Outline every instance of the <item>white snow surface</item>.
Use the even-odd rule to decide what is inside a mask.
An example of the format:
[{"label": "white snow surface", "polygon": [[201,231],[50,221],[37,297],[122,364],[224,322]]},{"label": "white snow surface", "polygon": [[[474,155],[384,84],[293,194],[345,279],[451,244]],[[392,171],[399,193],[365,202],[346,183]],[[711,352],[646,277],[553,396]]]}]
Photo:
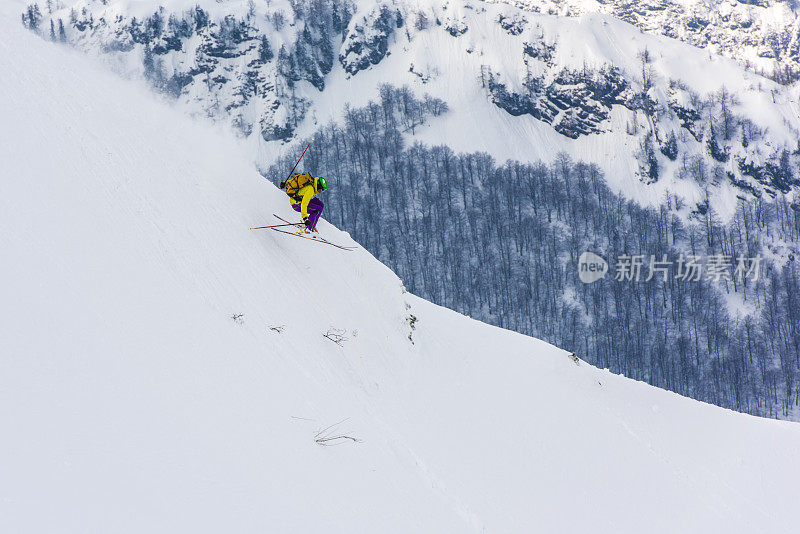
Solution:
[{"label": "white snow surface", "polygon": [[[249,226],[274,223],[272,213],[292,215],[283,194],[257,175],[245,148],[219,131],[155,100],[145,89],[120,79],[82,55],[41,40],[19,25],[19,4],[0,5],[0,251],[0,533],[162,532],[383,532],[567,532],[793,532],[797,525],[800,425],[732,413],[596,369],[541,341],[480,323],[405,293],[399,279],[364,250],[348,252]],[[314,442],[318,431],[333,425],[323,436],[348,435],[361,441],[338,440],[326,448]],[[353,244],[349,237],[323,221],[320,231],[334,241]],[[340,347],[321,335],[332,327],[347,331]]]}]

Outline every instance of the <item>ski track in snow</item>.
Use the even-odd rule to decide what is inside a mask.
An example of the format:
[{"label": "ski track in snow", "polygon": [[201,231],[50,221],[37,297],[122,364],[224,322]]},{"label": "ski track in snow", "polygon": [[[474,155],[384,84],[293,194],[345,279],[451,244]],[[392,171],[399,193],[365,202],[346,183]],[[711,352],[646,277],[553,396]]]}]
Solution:
[{"label": "ski track in snow", "polygon": [[[0,159],[3,163],[0,185],[0,299],[0,532],[530,532],[791,532],[797,521],[800,425],[752,417],[704,404],[596,369],[541,341],[480,323],[403,292],[400,280],[363,249],[347,252],[248,227],[271,222],[272,213],[291,216],[284,194],[261,179],[249,163],[248,150],[207,125],[193,121],[73,51],[52,45],[25,31],[19,23],[20,3],[0,6]],[[316,432],[339,421],[335,429],[363,441],[324,448],[314,442]],[[321,233],[337,243],[353,244],[348,235],[322,221]],[[331,327],[347,330],[341,347],[321,336]],[[411,344],[408,314],[418,317]],[[285,325],[283,334],[267,327]]]}]

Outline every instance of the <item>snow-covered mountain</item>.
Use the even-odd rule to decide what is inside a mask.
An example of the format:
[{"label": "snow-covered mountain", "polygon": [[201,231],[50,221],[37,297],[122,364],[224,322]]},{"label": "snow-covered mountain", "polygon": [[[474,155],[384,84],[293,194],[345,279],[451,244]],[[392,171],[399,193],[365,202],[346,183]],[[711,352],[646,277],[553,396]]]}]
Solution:
[{"label": "snow-covered mountain", "polygon": [[536,12],[569,16],[577,16],[587,13],[605,13],[628,22],[645,31],[678,39],[698,47],[736,59],[743,66],[766,75],[782,83],[795,83],[800,77],[800,4],[795,0],[642,0],[633,2],[629,0],[496,0]]},{"label": "snow-covered mountain", "polygon": [[[0,320],[0,525],[2,532],[517,532],[791,532],[794,527],[800,426],[722,410],[597,369],[543,342],[483,324],[405,293],[398,278],[363,249],[347,252],[249,227],[288,212],[284,195],[255,173],[246,148],[207,124],[195,121],[71,51],[39,40],[19,26],[17,5],[0,4],[0,161],[0,245],[3,249]],[[333,240],[354,244],[346,234],[323,222],[322,231]]]},{"label": "snow-covered mountain", "polygon": [[[85,0],[19,6],[23,24],[48,40],[70,44],[107,63],[127,77],[140,78],[192,115],[217,119],[238,134],[263,175],[277,182],[301,138],[326,140],[313,148],[304,163],[334,178],[333,205],[325,215],[349,231],[423,296],[472,316],[549,340],[596,364],[696,398],[760,415],[796,418],[800,394],[800,310],[794,298],[800,277],[794,258],[800,257],[800,118],[797,88],[780,85],[729,59],[662,35],[647,33],[595,6],[576,17],[539,13],[502,3],[420,0],[375,1],[303,0],[291,1]],[[591,249],[612,259],[633,254],[647,259],[687,255],[764,258],[760,281],[750,285],[734,279],[684,286],[667,280],[631,287],[605,280],[588,288],[576,277],[578,257]]]},{"label": "snow-covered mountain", "polygon": [[[648,34],[611,16],[590,12],[580,17],[562,17],[524,11],[508,5],[466,1],[364,2],[315,0],[255,2],[171,0],[167,2],[131,2],[127,0],[81,0],[75,3],[29,8],[24,22],[49,39],[66,41],[113,64],[122,73],[142,76],[197,114],[225,119],[252,142],[258,161],[270,160],[280,141],[306,134],[340,116],[346,103],[359,107],[377,95],[379,82],[410,86],[420,97],[424,92],[445,101],[452,112],[434,128],[413,134],[422,142],[446,144],[457,151],[485,150],[499,159],[550,160],[560,151],[601,166],[616,189],[646,204],[660,203],[667,194],[679,196],[692,209],[710,197],[725,197],[711,203],[728,219],[737,197],[787,192],[798,184],[779,164],[785,150],[791,167],[797,167],[800,109],[793,91],[745,70],[739,64],[668,38]],[[690,170],[698,158],[706,170],[698,175]]]}]

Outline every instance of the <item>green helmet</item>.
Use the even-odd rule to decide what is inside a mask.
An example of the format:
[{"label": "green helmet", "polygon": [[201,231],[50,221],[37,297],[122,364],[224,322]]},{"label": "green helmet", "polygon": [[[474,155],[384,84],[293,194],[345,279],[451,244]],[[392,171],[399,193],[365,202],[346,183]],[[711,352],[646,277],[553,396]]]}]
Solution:
[{"label": "green helmet", "polygon": [[317,177],[317,181],[318,189],[323,190],[327,190],[328,186],[327,180],[323,177]]}]

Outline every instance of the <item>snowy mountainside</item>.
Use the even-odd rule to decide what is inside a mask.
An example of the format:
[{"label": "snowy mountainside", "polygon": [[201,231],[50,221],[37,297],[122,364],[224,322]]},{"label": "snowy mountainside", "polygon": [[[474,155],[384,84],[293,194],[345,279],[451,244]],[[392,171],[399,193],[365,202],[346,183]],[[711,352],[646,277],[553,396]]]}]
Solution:
[{"label": "snowy mountainside", "polygon": [[[798,347],[800,343],[797,258],[800,241],[800,212],[782,197],[772,204],[761,199],[737,204],[733,222],[723,223],[709,207],[684,224],[675,207],[645,208],[606,187],[601,169],[559,154],[553,163],[496,162],[487,152],[455,153],[446,146],[399,143],[403,130],[423,128],[443,106],[413,99],[408,90],[382,86],[379,99],[361,108],[348,108],[342,121],[316,130],[304,166],[337,181],[326,193],[327,220],[350,231],[356,240],[399,275],[408,289],[432,301],[483,321],[536,337],[577,353],[594,365],[707,402],[757,415],[798,419]],[[603,257],[618,260],[612,275],[588,284],[580,274],[583,253],[602,250]],[[277,185],[296,160],[292,153],[261,172]],[[684,268],[689,257],[709,259],[702,273]],[[710,261],[721,262],[720,279],[711,272]],[[749,255],[754,271],[745,277]],[[664,262],[667,268],[656,272],[656,261]],[[629,274],[623,258],[631,259]],[[723,265],[730,260],[728,276]]]},{"label": "snowy mountainside", "polygon": [[617,0],[489,0],[518,6],[524,9],[542,13],[573,16],[594,12],[608,14],[632,24],[645,31],[678,39],[698,47],[733,58],[746,67],[764,74],[781,83],[794,83],[800,78],[800,5],[794,0],[640,0],[635,2]]},{"label": "snowy mountainside", "polygon": [[[660,35],[650,35],[609,15],[590,13],[577,17],[536,14],[507,5],[465,2],[357,2],[317,0],[258,2],[146,2],[85,0],[72,4],[20,7],[24,24],[46,39],[67,42],[109,63],[128,76],[139,77],[195,115],[222,119],[240,135],[261,173],[278,183],[271,166],[295,156],[295,142],[323,131],[350,131],[354,138],[335,153],[356,163],[346,177],[339,172],[348,162],[329,158],[326,170],[338,186],[330,217],[357,237],[425,297],[496,325],[514,328],[576,352],[593,363],[693,397],[761,415],[797,417],[798,330],[795,310],[800,205],[795,190],[800,182],[797,91],[752,73],[733,61]],[[663,286],[621,291],[622,285],[598,283],[589,292],[575,275],[577,258],[585,250],[597,250],[613,259],[625,254],[695,254],[705,255],[764,256],[763,276],[752,288],[730,279],[703,287]],[[444,155],[435,187],[410,196],[388,195],[385,153],[401,154],[419,140],[428,159],[416,162],[421,169],[437,164],[435,153]],[[588,174],[606,181],[612,192],[620,195],[609,210],[605,192],[594,186],[597,204],[572,203],[567,222],[559,195],[549,197],[558,220],[537,220],[534,185],[585,188]],[[449,270],[463,268],[456,259],[467,249],[489,259],[520,292],[514,295],[492,271],[480,295],[466,295]],[[481,205],[453,204],[447,186],[448,150],[462,161],[479,161],[481,172],[461,182],[474,189]],[[397,89],[404,122],[383,151],[369,152],[388,139],[363,139],[389,111],[368,102],[384,101],[387,83]],[[425,235],[402,236],[389,250],[372,228],[409,228],[409,219],[372,206],[391,204],[400,196],[410,200],[394,212],[424,210],[413,231],[428,228],[440,238],[438,250]],[[529,228],[528,234],[485,242],[486,229],[498,228],[498,204],[483,187],[494,183],[519,202],[500,223],[509,229]],[[463,217],[470,217],[471,241],[464,244],[429,225],[436,219],[453,228],[467,228]],[[675,296],[654,313],[637,301],[645,294]],[[546,228],[555,245],[540,255],[529,242]],[[414,262],[421,249],[438,261],[431,277]],[[532,164],[523,187],[506,187],[521,179],[514,162]],[[489,265],[470,263],[464,279],[476,280]],[[430,207],[427,192],[439,189],[447,199]],[[349,128],[349,119],[362,113],[370,127]],[[584,227],[589,208],[607,223]],[[329,147],[315,147],[305,163],[311,165]],[[626,203],[628,198],[653,209],[645,214]],[[543,285],[551,300],[530,289]],[[427,279],[427,285],[413,283],[416,276]],[[634,329],[639,345],[628,343]]]},{"label": "snowy mountainside", "polygon": [[[288,211],[283,194],[258,177],[240,145],[206,125],[189,119],[68,50],[49,45],[20,30],[16,6],[0,5],[1,99],[0,146],[4,179],[0,183],[0,244],[8,261],[1,263],[3,308],[0,312],[0,423],[0,530],[7,532],[311,532],[524,532],[534,528],[552,532],[790,532],[793,526],[800,426],[761,419],[709,406],[596,369],[545,343],[474,321],[403,292],[399,279],[363,250],[346,252],[247,227]],[[342,434],[361,440],[324,448],[314,439]],[[352,243],[346,234],[323,222],[322,231],[332,239]],[[321,336],[334,326],[348,338],[340,346]]]},{"label": "snowy mountainside", "polygon": [[561,150],[580,160],[599,164],[614,188],[645,204],[656,204],[673,194],[692,209],[709,201],[723,218],[729,218],[736,199],[785,193],[796,187],[800,122],[797,99],[792,90],[744,70],[734,62],[664,37],[641,33],[637,28],[607,15],[590,14],[580,17],[558,17],[528,12],[503,4],[459,2],[332,2],[321,0],[298,2],[145,2],[82,0],[63,8],[23,15],[24,22],[47,38],[67,41],[88,52],[102,57],[127,74],[139,74],[193,112],[226,120],[253,144],[253,153],[262,164],[282,151],[282,141],[309,134],[319,125],[340,117],[345,104],[362,105],[375,96],[379,83],[410,86],[417,95],[427,93],[446,102],[452,112],[429,127],[412,133],[422,142],[446,144],[457,151],[485,150],[499,159],[550,160]]}]

